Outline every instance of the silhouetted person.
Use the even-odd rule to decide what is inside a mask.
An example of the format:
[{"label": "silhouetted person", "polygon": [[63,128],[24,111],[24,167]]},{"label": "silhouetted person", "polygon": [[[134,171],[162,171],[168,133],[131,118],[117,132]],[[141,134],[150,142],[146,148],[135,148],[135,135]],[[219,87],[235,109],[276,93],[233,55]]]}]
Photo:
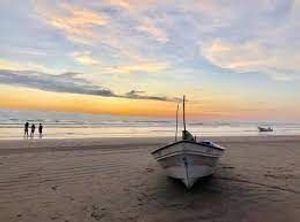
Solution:
[{"label": "silhouetted person", "polygon": [[24,125],[24,136],[28,137],[29,124],[27,121]]},{"label": "silhouetted person", "polygon": [[38,129],[40,138],[42,138],[43,128],[43,126],[40,122],[39,125]]},{"label": "silhouetted person", "polygon": [[34,137],[35,129],[35,124],[32,124],[31,127],[31,137]]}]

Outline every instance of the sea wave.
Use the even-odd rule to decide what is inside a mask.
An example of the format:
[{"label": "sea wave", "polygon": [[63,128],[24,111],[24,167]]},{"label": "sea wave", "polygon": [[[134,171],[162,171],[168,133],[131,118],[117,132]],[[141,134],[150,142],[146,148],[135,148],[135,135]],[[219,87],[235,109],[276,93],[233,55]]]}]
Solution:
[{"label": "sea wave", "polygon": [[[70,138],[93,137],[119,137],[146,136],[174,136],[175,130],[175,123],[174,119],[160,118],[161,119],[133,117],[120,117],[105,115],[74,114],[66,113],[20,111],[0,110],[0,139],[15,138],[22,138],[24,124],[27,120],[31,124],[37,124],[42,123],[44,126],[44,136],[47,138]],[[254,121],[215,121],[193,120],[189,120],[187,125],[190,132],[198,136],[240,136],[265,135],[258,133],[257,126],[272,126],[274,130],[270,135],[289,135],[300,134],[300,123],[296,122]],[[182,124],[179,124],[179,131],[182,130]]]}]

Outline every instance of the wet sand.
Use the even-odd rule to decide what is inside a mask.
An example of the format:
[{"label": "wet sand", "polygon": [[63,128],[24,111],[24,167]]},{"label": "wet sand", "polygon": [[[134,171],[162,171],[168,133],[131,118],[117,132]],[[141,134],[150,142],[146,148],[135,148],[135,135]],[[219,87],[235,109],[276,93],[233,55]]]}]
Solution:
[{"label": "wet sand", "polygon": [[270,136],[266,137],[226,137],[212,138],[217,142],[227,148],[225,155],[220,161],[215,175],[199,182],[188,192],[179,181],[167,178],[149,152],[172,138],[141,138],[54,140],[0,141],[0,221],[6,222],[11,221],[45,222],[50,221],[75,222],[96,221],[162,221],[192,221],[261,221],[268,222],[285,221],[299,221],[300,215],[300,136]]}]

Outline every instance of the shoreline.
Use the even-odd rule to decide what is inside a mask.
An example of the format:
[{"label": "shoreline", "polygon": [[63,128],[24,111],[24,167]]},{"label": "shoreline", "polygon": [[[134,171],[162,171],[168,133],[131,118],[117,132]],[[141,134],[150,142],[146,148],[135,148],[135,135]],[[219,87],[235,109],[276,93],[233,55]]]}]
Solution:
[{"label": "shoreline", "polygon": [[[107,136],[101,137],[77,137],[71,138],[67,137],[51,138],[41,138],[35,137],[34,139],[21,137],[17,138],[18,139],[2,138],[0,140],[0,144],[1,142],[20,141],[45,141],[66,140],[94,140],[92,141],[99,140],[107,141],[114,140],[135,140],[133,139],[139,140],[143,139],[147,140],[152,139],[174,139],[174,136],[136,136],[132,135],[134,136],[115,136],[105,137]],[[294,137],[300,137],[300,134],[291,134],[287,135],[283,134],[279,135],[273,134],[263,134],[259,135],[213,135],[197,136],[197,139],[202,140],[200,139],[205,139],[210,138],[208,139],[229,138],[249,138],[247,137],[256,138],[267,138]]]},{"label": "shoreline", "polygon": [[[107,150],[114,150],[116,151],[125,149],[137,149],[135,148],[143,149],[149,147],[153,147],[153,150],[161,146],[174,142],[174,137],[120,137],[114,138],[115,137],[105,138],[86,138],[68,139],[70,138],[62,139],[40,139],[32,140],[28,139],[18,140],[0,140],[0,155],[27,153],[46,152],[66,151],[70,151]],[[230,147],[231,144],[244,144],[251,143],[253,144],[258,143],[262,144],[267,143],[267,144],[279,142],[290,143],[300,142],[300,136],[296,135],[290,136],[285,136],[269,135],[267,136],[228,136],[208,137],[198,138],[199,141],[208,139],[225,147]]]},{"label": "shoreline", "polygon": [[[169,124],[165,125],[162,123],[155,123],[149,124],[142,124],[132,125],[123,123],[120,125],[115,125],[106,123],[102,126],[91,127],[87,126],[77,127],[73,128],[63,127],[52,128],[45,125],[43,138],[50,139],[93,139],[98,137],[105,138],[130,138],[134,136],[138,138],[151,137],[173,137],[175,133],[175,126]],[[280,136],[285,136],[300,135],[300,124],[286,124],[275,126],[273,126],[274,130],[273,132],[267,132],[263,133],[259,132],[256,126],[244,124],[236,125],[223,125],[215,123],[215,125],[207,125],[202,126],[194,125],[189,126],[190,132],[194,135],[210,138],[215,137],[255,136],[267,136],[271,135]],[[17,129],[0,128],[0,140],[24,140],[22,127]],[[40,135],[36,134],[33,140],[38,140]]]}]

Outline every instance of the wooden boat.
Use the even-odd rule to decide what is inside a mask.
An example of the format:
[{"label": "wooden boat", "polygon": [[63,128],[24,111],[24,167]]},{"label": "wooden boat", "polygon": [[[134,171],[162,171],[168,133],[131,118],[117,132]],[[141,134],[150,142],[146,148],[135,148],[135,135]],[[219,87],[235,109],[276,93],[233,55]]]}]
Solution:
[{"label": "wooden boat", "polygon": [[174,178],[179,179],[184,183],[187,188],[191,188],[198,179],[202,177],[208,176],[214,173],[218,159],[222,156],[224,152],[224,148],[208,140],[197,142],[195,137],[194,137],[186,130],[185,115],[185,97],[183,97],[183,119],[184,129],[182,133],[182,140],[177,141],[178,113],[178,106],[177,106],[175,142],[164,146],[155,150],[151,153],[158,162],[170,177]]},{"label": "wooden boat", "polygon": [[273,128],[269,127],[265,128],[267,127],[258,127],[259,132],[273,132]]}]

